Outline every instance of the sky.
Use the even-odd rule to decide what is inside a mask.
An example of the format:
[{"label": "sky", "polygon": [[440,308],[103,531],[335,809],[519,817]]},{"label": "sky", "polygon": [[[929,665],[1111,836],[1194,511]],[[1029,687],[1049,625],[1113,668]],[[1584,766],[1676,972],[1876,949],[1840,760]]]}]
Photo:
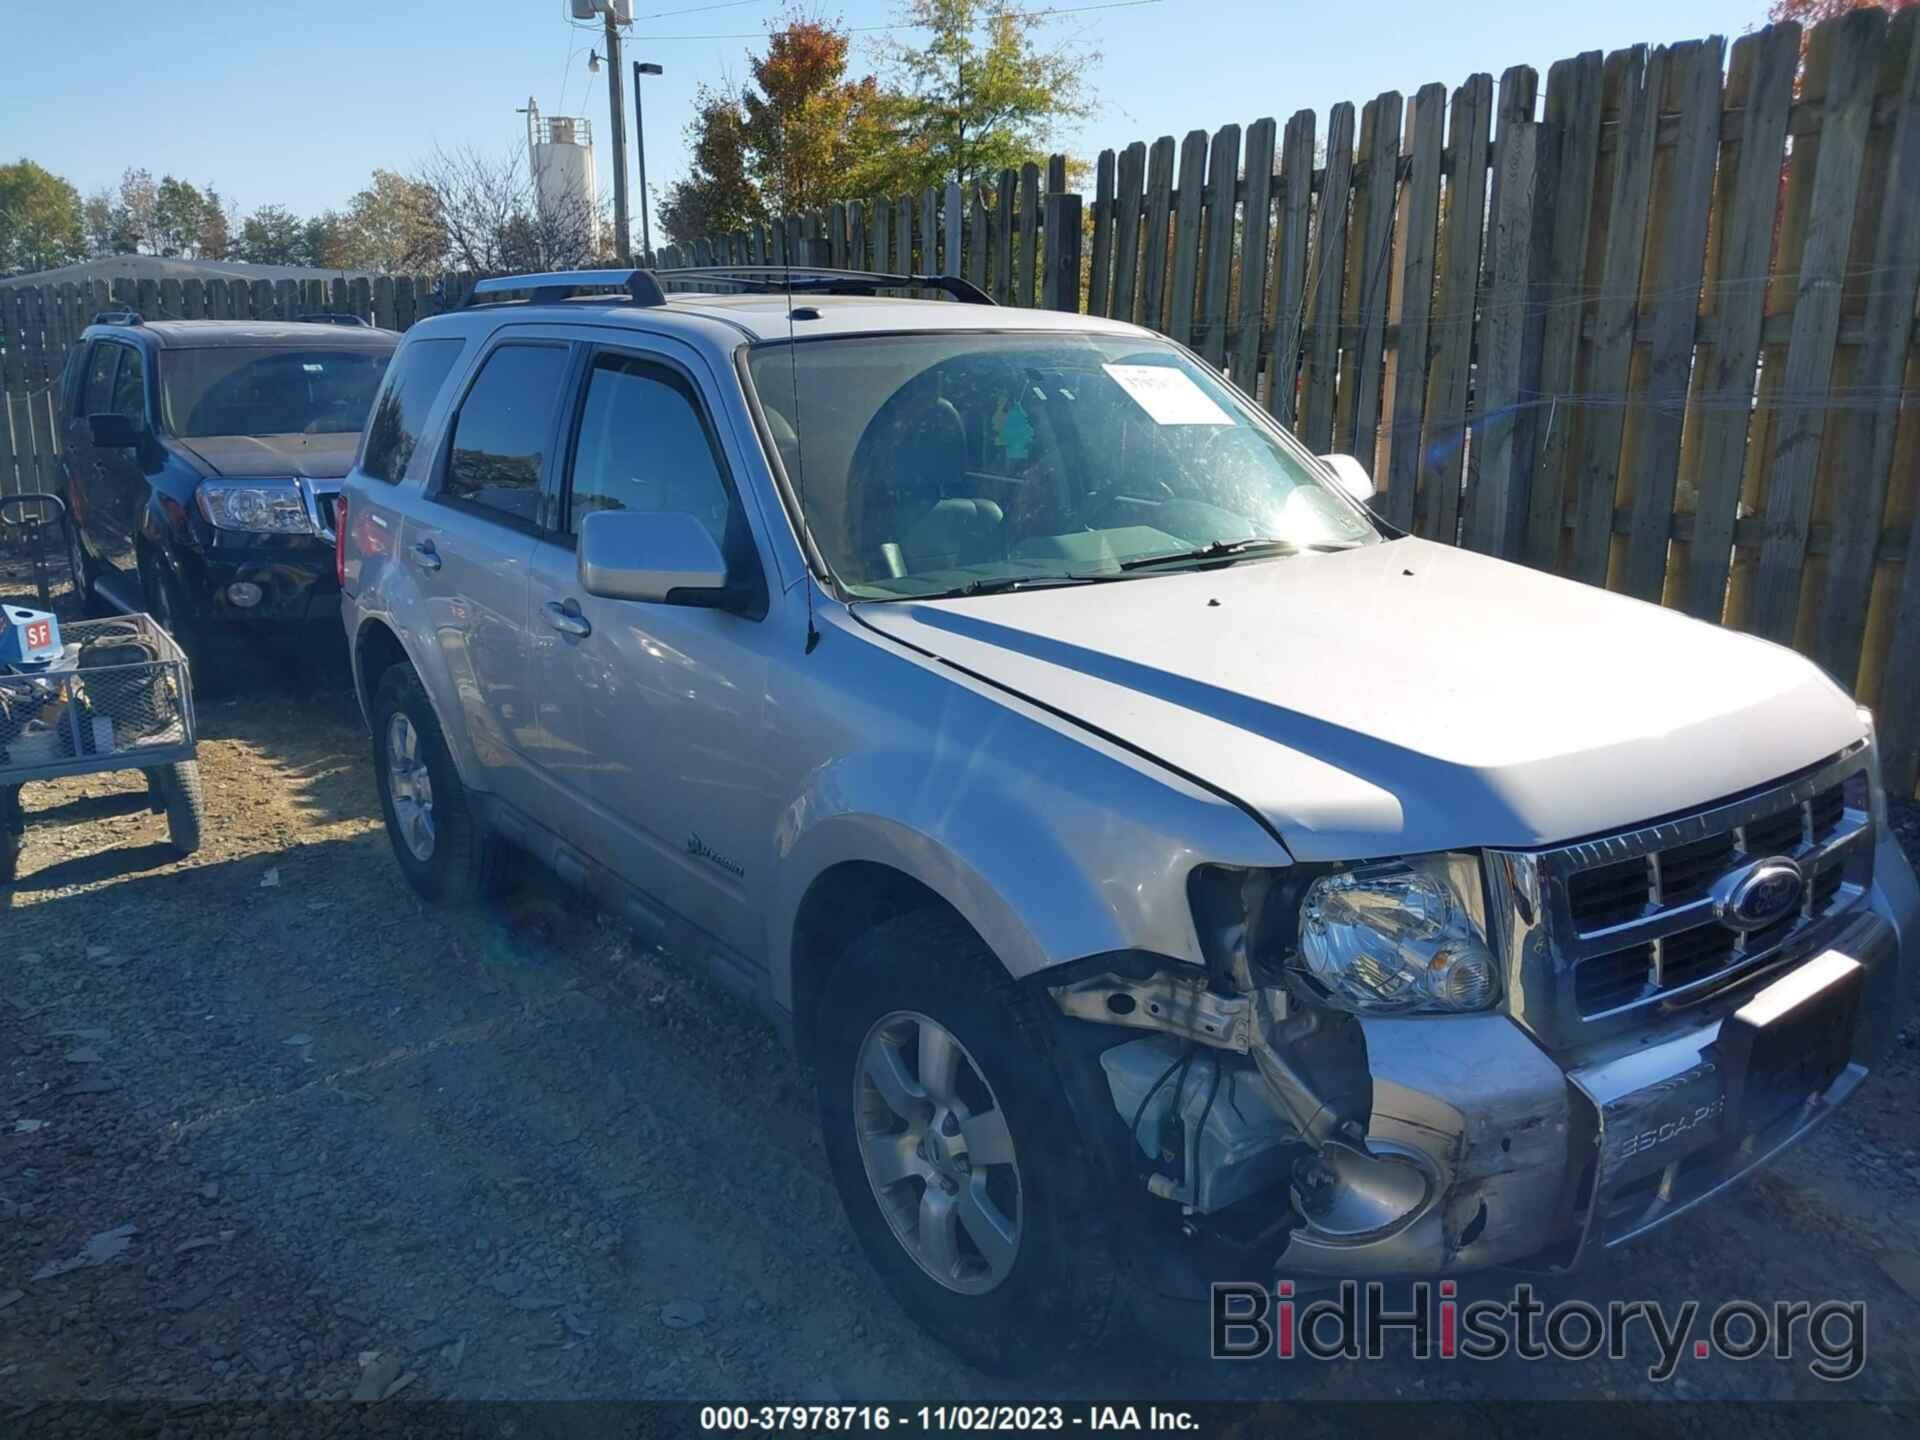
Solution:
[{"label": "sky", "polygon": [[[570,22],[567,0],[336,0],[275,8],[232,0],[108,0],[88,6],[0,0],[0,48],[8,57],[0,93],[0,161],[26,155],[88,192],[114,184],[129,165],[212,185],[246,211],[271,202],[304,214],[345,206],[375,168],[407,170],[441,146],[505,151],[525,141],[521,108],[531,95],[546,113],[591,115],[597,138],[608,132],[606,73],[588,74],[598,32]],[[1440,81],[1452,88],[1471,74],[1526,62],[1539,68],[1581,51],[1742,33],[1764,22],[1765,0],[1624,0],[1582,5],[1483,0],[1476,4],[1270,0],[1164,0],[1048,18],[1042,35],[1098,49],[1090,74],[1098,111],[1059,135],[1056,147],[1090,160],[1103,148],[1315,108]],[[791,7],[782,0],[638,0],[626,55],[665,66],[644,92],[648,179],[653,192],[685,171],[684,130],[698,85],[744,77],[748,48]],[[856,28],[897,22],[898,0],[843,0],[804,8]],[[857,72],[873,68],[879,33],[854,35]],[[1085,6],[1093,0],[1027,0],[1033,8]],[[605,139],[596,158],[603,188],[611,183]]]}]

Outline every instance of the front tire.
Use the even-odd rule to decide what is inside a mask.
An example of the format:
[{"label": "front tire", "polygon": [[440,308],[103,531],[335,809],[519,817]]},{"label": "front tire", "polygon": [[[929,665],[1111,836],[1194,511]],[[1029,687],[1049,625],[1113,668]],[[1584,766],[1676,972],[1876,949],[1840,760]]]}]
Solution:
[{"label": "front tire", "polygon": [[201,847],[204,824],[204,790],[198,761],[190,760],[157,767],[147,772],[150,791],[168,820],[170,844],[181,857],[192,855]]},{"label": "front tire", "polygon": [[478,903],[494,891],[498,845],[472,810],[424,687],[410,665],[402,663],[390,667],[381,678],[372,707],[374,766],[382,807],[395,857],[408,881],[425,900],[459,908]]},{"label": "front tire", "polygon": [[826,1150],[849,1222],[872,1263],[909,1315],[973,1364],[995,1374],[1027,1374],[1100,1338],[1112,1312],[1116,1275],[1090,1164],[1051,1063],[1043,1017],[976,934],[951,911],[932,908],[893,917],[857,939],[828,981],[816,1055],[816,1088]]}]

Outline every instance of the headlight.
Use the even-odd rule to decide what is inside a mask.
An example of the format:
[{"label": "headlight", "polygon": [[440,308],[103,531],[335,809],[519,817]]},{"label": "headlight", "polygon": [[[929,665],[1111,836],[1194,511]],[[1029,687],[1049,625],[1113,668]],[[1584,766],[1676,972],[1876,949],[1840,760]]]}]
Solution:
[{"label": "headlight", "polygon": [[196,492],[197,505],[206,520],[219,529],[264,534],[314,534],[314,528],[299,490],[289,482],[250,483],[203,480]]},{"label": "headlight", "polygon": [[1334,1005],[1360,1013],[1459,1012],[1485,1009],[1499,997],[1498,967],[1488,945],[1478,859],[1472,855],[1448,854],[1397,861],[1374,862],[1314,880],[1301,901],[1298,953],[1306,971]]}]

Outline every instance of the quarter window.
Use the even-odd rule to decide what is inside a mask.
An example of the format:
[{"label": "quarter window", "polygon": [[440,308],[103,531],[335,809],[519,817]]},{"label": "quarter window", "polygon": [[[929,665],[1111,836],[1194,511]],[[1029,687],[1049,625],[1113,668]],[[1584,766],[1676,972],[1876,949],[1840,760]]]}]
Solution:
[{"label": "quarter window", "polygon": [[596,359],[590,374],[574,458],[568,529],[577,536],[583,516],[596,510],[691,513],[707,527],[718,545],[725,546],[731,501],[714,447],[691,390],[680,376],[668,368],[630,356],[603,354]]},{"label": "quarter window", "polygon": [[421,430],[465,342],[460,338],[416,340],[404,347],[372,412],[361,472],[370,478],[396,485],[403,479],[419,442]]},{"label": "quarter window", "polygon": [[486,359],[455,420],[443,497],[493,511],[531,528],[539,523],[542,472],[570,354],[567,347],[520,344],[500,346]]}]

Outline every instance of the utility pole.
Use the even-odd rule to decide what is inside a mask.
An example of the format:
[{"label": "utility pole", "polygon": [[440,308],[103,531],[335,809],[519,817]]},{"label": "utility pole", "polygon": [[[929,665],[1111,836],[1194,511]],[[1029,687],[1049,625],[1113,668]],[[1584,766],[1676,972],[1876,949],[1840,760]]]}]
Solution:
[{"label": "utility pole", "polygon": [[633,64],[634,80],[634,103],[638,168],[641,197],[642,258],[645,264],[652,265],[652,249],[650,239],[649,202],[645,165],[644,129],[641,93],[641,76],[646,75],[658,76],[663,74],[663,67],[654,63],[645,63],[636,60]]},{"label": "utility pole", "polygon": [[622,266],[632,263],[628,216],[625,121],[624,116],[621,46],[613,4],[608,4],[603,12],[609,71],[608,82],[610,106],[616,253]]}]

